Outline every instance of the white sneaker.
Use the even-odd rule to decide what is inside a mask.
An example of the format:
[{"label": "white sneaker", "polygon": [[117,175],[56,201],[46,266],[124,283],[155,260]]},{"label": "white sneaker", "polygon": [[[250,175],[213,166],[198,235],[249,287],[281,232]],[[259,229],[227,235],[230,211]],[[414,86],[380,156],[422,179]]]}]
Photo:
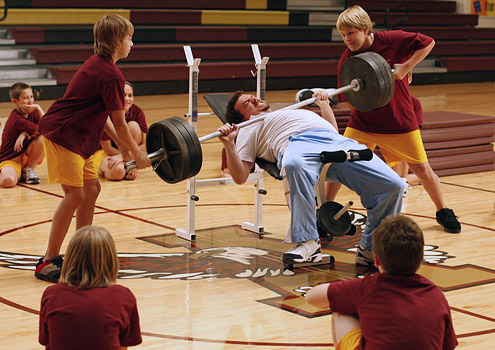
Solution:
[{"label": "white sneaker", "polygon": [[404,190],[403,193],[403,198],[405,198],[407,196],[408,192],[409,189],[413,189],[412,188],[407,181],[407,178],[402,178],[401,176],[401,178],[405,184]]},{"label": "white sneaker", "polygon": [[39,184],[40,182],[39,178],[38,177],[34,172],[34,169],[30,167],[25,167],[22,172],[22,178],[26,184]]},{"label": "white sneaker", "polygon": [[282,259],[284,263],[288,264],[310,262],[322,262],[321,247],[319,239],[298,243],[295,248],[283,254]]},{"label": "white sneaker", "polygon": [[369,266],[375,266],[374,258],[374,254],[372,251],[362,248],[359,244],[357,247],[357,253],[355,259],[355,261],[356,265]]}]

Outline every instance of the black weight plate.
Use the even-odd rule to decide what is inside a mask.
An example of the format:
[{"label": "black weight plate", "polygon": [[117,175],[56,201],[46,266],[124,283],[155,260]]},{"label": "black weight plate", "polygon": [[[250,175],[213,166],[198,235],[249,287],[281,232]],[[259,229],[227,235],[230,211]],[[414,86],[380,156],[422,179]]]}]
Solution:
[{"label": "black weight plate", "polygon": [[340,78],[341,86],[350,85],[353,79],[361,79],[363,85],[360,90],[356,92],[352,90],[344,92],[345,97],[352,106],[358,110],[363,111],[369,111],[380,107],[387,103],[391,97],[391,85],[394,85],[393,76],[391,81],[390,78],[391,72],[390,68],[383,57],[373,52],[368,52],[348,58],[343,64],[340,73]]},{"label": "black weight plate", "polygon": [[188,147],[181,133],[173,123],[166,119],[151,125],[148,130],[147,137],[147,151],[152,152],[160,148],[164,148],[167,156],[162,160],[153,163],[154,170],[161,179],[168,183],[175,183],[187,179],[187,175],[189,171],[189,156]]},{"label": "black weight plate", "polygon": [[334,236],[343,236],[348,232],[351,227],[351,219],[349,214],[347,211],[336,221],[333,220],[333,218],[343,207],[342,205],[336,202],[328,201],[323,204],[318,210],[317,215],[317,219],[318,223],[324,231]]},{"label": "black weight plate", "polygon": [[188,122],[183,119],[179,117],[174,117],[169,119],[178,129],[182,134],[185,140],[188,147],[189,159],[189,171],[187,174],[187,178],[193,177],[198,174],[201,168],[202,164],[202,148],[196,133],[193,128]]},{"label": "black weight plate", "polygon": [[369,57],[371,59],[376,63],[383,78],[384,86],[382,97],[380,104],[383,106],[390,102],[393,96],[395,88],[395,81],[393,75],[392,70],[388,63],[382,56],[378,55],[374,55]]}]

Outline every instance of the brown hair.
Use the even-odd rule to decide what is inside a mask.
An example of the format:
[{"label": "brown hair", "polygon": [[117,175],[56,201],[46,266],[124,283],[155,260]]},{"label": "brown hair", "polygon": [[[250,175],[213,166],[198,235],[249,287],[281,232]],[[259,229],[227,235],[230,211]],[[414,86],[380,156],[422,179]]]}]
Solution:
[{"label": "brown hair", "polygon": [[21,82],[18,82],[14,84],[9,88],[9,95],[10,99],[19,99],[20,94],[26,89],[31,89],[31,86],[25,83]]},{"label": "brown hair", "polygon": [[235,93],[229,101],[226,108],[226,112],[225,116],[227,120],[230,124],[239,124],[244,118],[244,117],[241,113],[236,110],[235,109],[235,105],[240,96],[244,94],[244,93],[245,92],[240,90],[236,92]]},{"label": "brown hair", "polygon": [[338,31],[340,31],[346,28],[357,28],[362,31],[368,30],[368,34],[372,33],[373,28],[373,24],[367,12],[362,8],[358,4],[343,11],[339,16],[336,23],[336,27]]},{"label": "brown hair", "polygon": [[405,216],[398,215],[396,216],[390,216],[384,219],[373,233],[373,250],[379,262],[387,273],[403,275],[410,275],[415,273],[419,268],[423,260],[424,250],[424,242],[423,233],[415,221]]},{"label": "brown hair", "polygon": [[111,56],[126,36],[133,35],[134,31],[132,23],[122,16],[115,14],[110,14],[104,16],[96,22],[93,28],[94,40],[94,51],[97,56]]},{"label": "brown hair", "polygon": [[69,242],[66,252],[60,278],[58,283],[65,283],[71,287],[75,287],[79,289],[89,289],[109,286],[115,284],[119,268],[119,263],[113,238],[105,228],[97,226],[85,226],[76,231],[76,232]]}]

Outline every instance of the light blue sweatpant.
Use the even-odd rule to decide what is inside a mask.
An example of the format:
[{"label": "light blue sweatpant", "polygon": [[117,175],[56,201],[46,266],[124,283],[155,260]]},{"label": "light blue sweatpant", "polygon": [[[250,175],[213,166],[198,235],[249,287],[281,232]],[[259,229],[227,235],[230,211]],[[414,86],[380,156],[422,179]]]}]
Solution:
[{"label": "light blue sweatpant", "polygon": [[[290,143],[284,155],[279,155],[278,166],[287,177],[290,193],[291,223],[291,238],[294,243],[303,242],[318,238],[315,210],[316,206],[315,187],[319,179],[322,166],[319,156],[322,151],[334,151],[354,149],[365,149],[366,147],[333,131],[325,129],[312,129],[297,134],[290,137]],[[333,163],[328,170],[326,180],[341,183],[357,193],[360,197],[362,205],[367,209],[367,220],[360,244],[366,249],[372,250],[372,232],[386,216],[399,214],[401,210],[404,183],[400,178],[388,165],[375,155],[370,161],[361,161],[337,163]]]}]

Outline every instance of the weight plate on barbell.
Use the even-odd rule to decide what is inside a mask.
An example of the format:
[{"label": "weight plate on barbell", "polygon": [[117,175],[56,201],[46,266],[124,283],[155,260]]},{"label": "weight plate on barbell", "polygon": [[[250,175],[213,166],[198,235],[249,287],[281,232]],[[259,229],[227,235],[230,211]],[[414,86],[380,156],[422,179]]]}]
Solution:
[{"label": "weight plate on barbell", "polygon": [[189,151],[187,143],[178,128],[171,122],[167,119],[154,123],[149,127],[146,141],[148,154],[161,148],[165,149],[166,156],[161,160],[157,161],[152,164],[157,175],[167,183],[176,183],[186,179],[190,170],[189,166],[190,162]]},{"label": "weight plate on barbell", "polygon": [[343,207],[342,205],[336,202],[331,201],[327,201],[321,205],[317,212],[317,220],[322,230],[334,236],[343,236],[350,230],[351,226],[351,220],[349,212],[347,210],[338,220],[334,221],[333,218]]},{"label": "weight plate on barbell", "polygon": [[362,85],[358,92],[351,90],[343,93],[349,103],[355,108],[360,111],[370,111],[381,107],[389,102],[393,95],[395,84],[390,67],[383,57],[376,53],[372,52],[366,52],[349,58],[343,63],[340,73],[340,85],[345,86],[350,85],[353,79],[361,79]]},{"label": "weight plate on barbell", "polygon": [[183,136],[186,143],[188,147],[189,159],[189,165],[188,163],[189,170],[186,176],[186,179],[194,176],[198,174],[201,168],[202,164],[202,148],[196,133],[193,128],[188,122],[183,119],[179,117],[174,117],[169,119],[179,130]]}]

